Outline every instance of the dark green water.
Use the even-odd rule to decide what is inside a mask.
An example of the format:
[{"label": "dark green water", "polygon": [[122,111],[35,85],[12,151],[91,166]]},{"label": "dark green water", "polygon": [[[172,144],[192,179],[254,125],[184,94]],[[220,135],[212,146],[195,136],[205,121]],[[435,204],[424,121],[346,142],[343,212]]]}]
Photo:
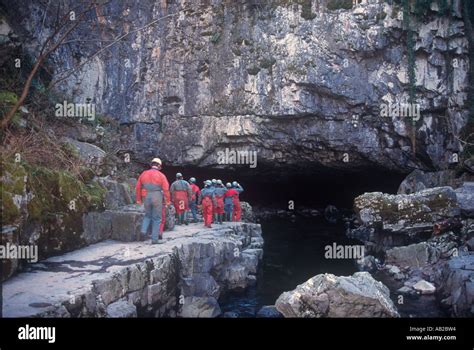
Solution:
[{"label": "dark green water", "polygon": [[245,292],[229,294],[220,300],[222,312],[235,312],[241,317],[254,317],[263,305],[273,305],[281,293],[292,290],[299,284],[320,273],[332,273],[336,275],[351,275],[357,271],[355,261],[344,259],[326,259],[324,255],[326,245],[339,244],[360,244],[360,242],[348,239],[345,235],[345,230],[343,224],[330,224],[323,218],[298,218],[293,222],[288,219],[274,218],[261,222],[264,240],[264,255],[260,265],[256,286],[248,288]]},{"label": "dark green water", "polygon": [[[298,217],[295,221],[279,218],[273,218],[261,222],[264,240],[264,255],[260,265],[257,277],[257,285],[249,288],[244,292],[228,294],[219,300],[222,312],[234,312],[240,317],[254,317],[261,307],[267,305],[273,305],[282,292],[293,290],[299,284],[320,273],[331,273],[337,275],[351,275],[358,270],[354,260],[342,259],[326,259],[324,255],[326,245],[339,244],[357,245],[362,242],[346,238],[344,224],[330,224],[323,217],[311,218]],[[391,297],[402,317],[447,317],[445,313],[441,311],[434,296],[406,297],[403,304],[397,303],[397,295],[394,291],[400,287],[392,285],[389,281],[381,280],[392,290]],[[375,276],[376,280],[381,276]]]}]

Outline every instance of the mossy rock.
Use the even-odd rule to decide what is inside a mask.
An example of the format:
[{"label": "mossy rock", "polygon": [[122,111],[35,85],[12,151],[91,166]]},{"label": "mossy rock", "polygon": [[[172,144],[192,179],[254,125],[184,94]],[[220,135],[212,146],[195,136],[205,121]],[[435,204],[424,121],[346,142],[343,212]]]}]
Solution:
[{"label": "mossy rock", "polygon": [[8,160],[2,160],[1,167],[2,165],[2,182],[5,186],[4,190],[13,194],[19,195],[23,195],[25,191],[25,176],[27,176],[27,173],[24,167],[20,163],[10,159]]},{"label": "mossy rock", "polygon": [[0,189],[2,205],[1,207],[2,213],[1,212],[2,218],[2,225],[10,225],[15,223],[21,214],[19,208],[15,204],[11,193],[5,191],[3,184],[0,184]]},{"label": "mossy rock", "polygon": [[30,168],[31,174],[28,180],[28,189],[33,194],[33,198],[28,204],[28,211],[30,219],[42,222],[48,220],[49,214],[60,213],[75,213],[82,214],[88,210],[101,208],[103,200],[106,190],[94,181],[86,184],[77,177],[66,171],[56,171],[41,167]]},{"label": "mossy rock", "polygon": [[[0,115],[4,115],[17,103],[18,99],[17,95],[15,93],[8,91],[4,90],[0,90]],[[16,112],[10,122],[13,125],[17,126],[20,124],[20,120],[21,116],[19,112]]]}]

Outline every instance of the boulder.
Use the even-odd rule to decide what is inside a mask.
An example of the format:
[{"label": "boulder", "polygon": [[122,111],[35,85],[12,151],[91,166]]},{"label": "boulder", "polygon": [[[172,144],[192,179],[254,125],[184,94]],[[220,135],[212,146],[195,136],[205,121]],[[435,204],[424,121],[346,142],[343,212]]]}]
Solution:
[{"label": "boulder", "polygon": [[107,317],[112,318],[130,318],[137,317],[137,310],[135,306],[134,305],[122,300],[120,301],[114,302],[107,306]]},{"label": "boulder", "polygon": [[71,138],[83,142],[93,143],[97,141],[98,136],[97,131],[96,129],[91,127],[91,126],[80,123],[74,123],[73,127],[68,128],[66,131],[66,135]]},{"label": "boulder", "polygon": [[241,220],[247,222],[256,222],[256,220],[255,216],[253,212],[252,206],[247,202],[242,201],[241,203],[240,201],[242,213],[241,214]]},{"label": "boulder", "polygon": [[397,290],[397,293],[400,294],[404,295],[415,296],[417,293],[411,287],[407,286],[403,286]]},{"label": "boulder", "polygon": [[104,205],[106,209],[117,209],[124,206],[130,205],[134,203],[134,194],[129,184],[120,182],[113,180],[108,177],[103,177],[98,179],[98,181],[101,185],[107,189],[104,198]]},{"label": "boulder", "polygon": [[376,271],[381,263],[374,256],[370,255],[357,260],[356,262],[359,270],[362,271],[366,271],[371,273]]},{"label": "boulder", "polygon": [[440,251],[428,243],[426,242],[420,242],[422,243],[407,245],[409,246],[396,247],[386,251],[386,255],[385,262],[388,264],[392,264],[396,265],[400,267],[422,267],[427,265],[436,263],[440,257]]},{"label": "boulder", "polygon": [[112,226],[111,222],[110,217],[102,212],[88,212],[83,215],[82,221],[83,225],[83,231],[81,235],[82,239],[88,244],[96,243],[111,238]]},{"label": "boulder", "polygon": [[451,169],[438,171],[434,172],[425,172],[421,170],[417,169],[412,172],[403,180],[398,189],[398,194],[409,194],[421,191],[425,189],[437,187],[448,186],[455,188],[459,187],[462,183],[462,179],[456,177],[456,171]]},{"label": "boulder", "polygon": [[413,290],[414,289],[422,294],[434,294],[436,290],[435,286],[431,283],[427,281],[423,280],[420,280],[413,286]]},{"label": "boulder", "polygon": [[391,233],[412,234],[423,232],[431,232],[434,223],[448,218],[456,217],[460,215],[460,210],[455,192],[449,187],[439,187],[428,189],[408,195],[392,195],[379,192],[366,193],[354,199],[354,206],[359,220],[363,225],[374,228],[377,230]]},{"label": "boulder", "polygon": [[462,186],[455,190],[456,195],[462,214],[467,217],[474,217],[474,182],[464,182]]},{"label": "boulder", "polygon": [[451,258],[444,266],[441,274],[436,282],[439,287],[439,293],[442,298],[442,303],[453,317],[474,317],[474,252],[469,252]]},{"label": "boulder", "polygon": [[358,272],[351,276],[337,276],[330,274],[320,274],[299,285],[295,290],[281,294],[277,300],[275,305],[278,311],[282,313],[284,317],[400,317],[393,303],[390,298],[390,293],[387,287],[377,281],[367,272]]},{"label": "boulder", "polygon": [[[102,212],[91,212],[84,214],[82,219],[84,230],[81,237],[89,244],[98,242],[107,239],[112,239],[127,242],[142,240],[141,227],[144,216],[144,206],[130,204],[132,205],[123,206],[117,209],[111,210],[106,210]],[[174,228],[175,218],[175,211],[173,205],[167,207],[164,231],[169,231]],[[151,226],[148,233],[151,234]]]},{"label": "boulder", "polygon": [[193,277],[186,277],[182,278],[181,295],[185,296],[206,297],[212,297],[217,300],[219,297],[221,289],[215,280],[210,274],[204,273],[199,273],[191,275]]},{"label": "boulder", "polygon": [[[106,210],[103,215],[106,216],[111,223],[111,238],[116,240],[128,242],[133,241],[139,241],[141,238],[141,226],[143,221],[144,215],[143,208],[135,208],[132,206],[127,208],[123,208],[120,210]],[[149,229],[151,233],[151,228],[149,228]]]},{"label": "boulder", "polygon": [[94,169],[99,176],[101,173],[100,168],[103,164],[106,156],[106,152],[97,146],[90,143],[78,141],[74,139],[67,137],[63,137],[61,140],[62,143],[70,145],[75,150],[82,161],[86,164]]},{"label": "boulder", "polygon": [[218,316],[222,313],[219,305],[216,299],[212,297],[186,297],[180,311],[178,313],[178,317],[193,318],[213,318]]}]

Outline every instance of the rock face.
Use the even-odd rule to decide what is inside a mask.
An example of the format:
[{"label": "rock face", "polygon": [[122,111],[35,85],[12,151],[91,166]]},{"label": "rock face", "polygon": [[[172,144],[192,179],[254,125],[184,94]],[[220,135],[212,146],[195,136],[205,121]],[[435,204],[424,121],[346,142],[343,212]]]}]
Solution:
[{"label": "rock face", "polygon": [[465,182],[462,186],[456,189],[456,193],[457,199],[463,215],[469,217],[474,217],[474,182]]},{"label": "rock face", "polygon": [[104,241],[61,256],[51,258],[31,266],[30,271],[20,273],[3,283],[3,317],[127,317],[142,316],[161,317],[165,316],[196,317],[214,317],[220,314],[218,299],[221,294],[234,288],[244,288],[255,281],[255,275],[262,252],[261,246],[257,248],[255,238],[262,240],[260,225],[247,223],[226,223],[218,228],[205,229],[199,224],[178,227],[167,234],[165,243],[161,245],[151,245],[147,242],[130,242]]},{"label": "rock face", "polygon": [[456,175],[456,170],[444,170],[433,172],[426,172],[416,169],[405,178],[400,185],[398,190],[398,194],[408,194],[420,191],[428,188],[448,186],[453,188],[457,188],[462,185],[464,178],[472,178],[472,175],[464,174],[459,179]]},{"label": "rock face", "polygon": [[457,317],[474,317],[474,252],[470,252],[467,254],[463,254],[457,257],[452,257],[445,266],[439,279],[437,282],[441,285],[440,294],[443,299],[442,302],[448,309],[452,316]]},{"label": "rock face", "polygon": [[424,190],[410,195],[391,195],[378,192],[370,193],[366,193],[358,197],[354,201],[354,206],[359,219],[365,225],[381,229],[390,232],[419,232],[431,230],[434,222],[461,215],[455,192],[448,186]]},{"label": "rock face", "polygon": [[460,210],[455,192],[449,187],[439,187],[425,190],[407,195],[392,195],[379,192],[366,193],[354,199],[354,208],[362,226],[348,232],[348,236],[365,242],[370,251],[383,251],[392,247],[405,245],[419,241],[422,234],[431,234],[434,223],[449,218],[454,218],[460,216]]},{"label": "rock face", "polygon": [[[133,194],[132,190],[133,186],[128,183],[113,180],[107,178],[99,178],[99,183],[107,189],[104,198],[104,205],[107,210],[100,212],[89,212],[83,215],[83,225],[84,229],[80,237],[88,244],[96,243],[107,239],[111,239],[128,242],[139,240],[141,236],[141,226],[144,215],[144,207],[133,204]],[[164,230],[169,231],[174,228],[175,220],[175,210],[173,206],[168,206],[165,211],[165,223]]]},{"label": "rock face", "polygon": [[[53,80],[61,78],[61,73],[83,61],[83,67],[55,87],[75,102],[83,103],[91,97],[98,114],[111,116],[122,124],[121,150],[130,152],[137,160],[146,161],[159,150],[159,156],[169,164],[181,165],[220,166],[218,152],[226,149],[258,151],[259,164],[271,164],[275,174],[282,167],[292,166],[303,171],[313,171],[307,164],[335,169],[359,169],[373,165],[405,173],[414,167],[444,168],[453,153],[461,149],[456,138],[467,120],[468,42],[458,4],[449,18],[431,11],[420,21],[413,17],[417,98],[422,115],[416,126],[416,156],[411,156],[411,122],[409,118],[380,116],[385,105],[407,101],[409,86],[406,42],[398,5],[365,1],[353,8],[351,1],[343,2],[316,0],[299,1],[229,2],[219,0],[210,2],[177,2],[146,0],[139,3],[114,0],[96,8],[100,30],[90,32],[90,23],[80,25],[68,40],[90,38],[73,45],[66,45],[52,55],[49,61]],[[10,24],[26,42],[26,47],[33,51],[41,42],[39,29],[47,18],[41,39],[51,31],[54,8],[39,2],[7,0],[5,6]],[[123,40],[86,62],[87,58],[100,48],[99,43],[128,33]],[[163,16],[167,17],[139,32],[133,31]],[[74,1],[65,1],[63,8],[74,8]],[[350,155],[350,162],[341,161],[346,152]],[[46,10],[52,16],[42,16]]]},{"label": "rock face", "polygon": [[385,262],[388,264],[395,264],[401,267],[420,267],[435,263],[439,260],[440,256],[440,251],[432,245],[426,242],[419,243],[401,247],[394,247],[393,249],[387,250],[386,255]]},{"label": "rock face", "polygon": [[374,280],[370,274],[366,272],[358,272],[349,277],[339,276],[335,276],[331,274],[321,274],[314,277],[302,284],[292,291],[283,293],[277,300],[275,305],[278,311],[286,317],[399,317],[398,313],[393,303],[390,299],[390,292],[382,283]]},{"label": "rock face", "polygon": [[253,212],[252,206],[247,202],[242,202],[244,201],[240,202],[241,206],[242,213],[241,214],[241,220],[247,222],[256,222],[256,218]]},{"label": "rock face", "polygon": [[97,146],[93,144],[85,142],[78,141],[74,139],[68,137],[64,137],[61,141],[63,143],[74,150],[74,151],[84,163],[88,167],[94,170],[97,175],[102,175],[103,171],[102,167],[103,167],[105,160],[106,156],[106,152]]},{"label": "rock face", "polygon": [[130,318],[137,317],[137,311],[135,305],[132,304],[125,301],[118,301],[108,305],[106,311],[107,309],[107,317],[114,318]]},{"label": "rock face", "polygon": [[[472,315],[471,307],[474,296],[469,284],[473,277],[471,252],[467,251],[468,244],[463,237],[467,237],[463,229],[462,235],[457,235],[452,232],[433,237],[424,242],[391,249],[386,252],[385,266],[381,270],[396,281],[397,294],[409,295],[413,296],[417,294],[434,294],[450,316],[461,316]],[[388,284],[393,285],[393,281]]]}]

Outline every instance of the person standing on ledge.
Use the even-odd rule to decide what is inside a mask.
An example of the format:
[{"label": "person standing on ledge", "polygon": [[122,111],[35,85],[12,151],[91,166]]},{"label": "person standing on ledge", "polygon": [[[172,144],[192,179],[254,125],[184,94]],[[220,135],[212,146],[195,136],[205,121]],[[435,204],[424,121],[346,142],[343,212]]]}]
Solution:
[{"label": "person standing on ledge", "polygon": [[214,208],[215,219],[214,219],[216,223],[222,224],[223,222],[224,210],[224,196],[226,192],[226,189],[220,179],[219,178],[216,182],[215,189],[214,187],[215,202],[216,204]]},{"label": "person standing on ledge", "polygon": [[189,202],[192,197],[192,191],[191,187],[187,181],[183,179],[183,175],[180,173],[176,173],[176,181],[171,184],[170,190],[171,196],[176,212],[178,219],[178,226],[183,224],[188,225],[187,219],[185,218],[185,214],[189,209]]},{"label": "person standing on ledge", "polygon": [[200,190],[199,186],[196,185],[196,179],[192,176],[189,181],[192,191],[192,195],[190,203],[190,207],[193,218],[193,222],[196,223],[198,222],[197,213],[197,203],[199,202]]},{"label": "person standing on ledge", "polygon": [[233,196],[233,205],[234,203],[233,212],[233,221],[240,221],[241,217],[241,208],[239,196],[244,190],[242,186],[238,183],[235,181],[231,184],[237,193],[238,194]]},{"label": "person standing on ledge", "polygon": [[201,190],[200,205],[202,202],[202,213],[204,221],[204,226],[210,228],[212,223],[213,215],[213,207],[215,204],[214,190],[212,187],[212,182],[208,180],[204,181],[205,187]]},{"label": "person standing on ledge", "polygon": [[238,196],[238,192],[234,189],[233,190],[232,185],[229,181],[226,185],[227,190],[224,195],[224,201],[225,219],[226,221],[231,222],[233,219],[233,211],[234,203],[233,205],[234,197],[234,196]]},{"label": "person standing on ledge", "polygon": [[169,183],[166,177],[161,171],[162,161],[158,158],[154,158],[151,163],[151,168],[143,172],[139,177],[136,186],[136,202],[141,205],[144,201],[145,215],[141,229],[141,234],[146,237],[148,227],[152,224],[151,244],[156,244],[163,243],[162,233],[160,229],[161,223],[163,219],[162,216],[164,205],[170,205],[170,200]]}]

